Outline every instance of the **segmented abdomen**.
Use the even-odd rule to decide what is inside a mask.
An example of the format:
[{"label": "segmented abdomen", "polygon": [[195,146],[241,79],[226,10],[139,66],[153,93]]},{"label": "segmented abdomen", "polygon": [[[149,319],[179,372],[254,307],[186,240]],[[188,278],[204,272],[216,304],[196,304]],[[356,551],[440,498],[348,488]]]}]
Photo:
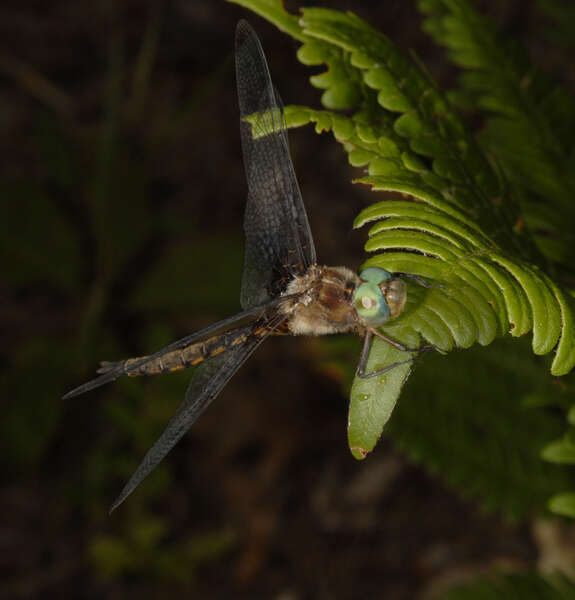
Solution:
[{"label": "segmented abdomen", "polygon": [[167,352],[160,356],[146,361],[147,356],[132,358],[116,362],[103,361],[98,371],[99,374],[104,374],[119,367],[126,375],[133,376],[152,375],[176,371],[195,366],[208,359],[224,352],[230,347],[243,343],[248,338],[244,330],[237,330],[218,335],[198,343],[192,344],[183,348]]}]

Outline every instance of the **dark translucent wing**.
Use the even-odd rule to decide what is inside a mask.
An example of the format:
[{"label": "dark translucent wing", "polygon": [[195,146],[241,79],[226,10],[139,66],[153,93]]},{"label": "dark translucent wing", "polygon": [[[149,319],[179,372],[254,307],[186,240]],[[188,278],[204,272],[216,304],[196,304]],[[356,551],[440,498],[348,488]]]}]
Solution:
[{"label": "dark translucent wing", "polygon": [[[262,313],[271,305],[269,304],[265,307],[254,306],[233,316],[218,322],[198,332],[196,332],[178,340],[164,347],[153,354],[142,358],[142,360],[132,366],[135,368],[153,360],[171,351],[186,347],[191,344],[212,336],[216,334],[220,331],[237,325],[244,320]],[[75,388],[63,396],[63,400],[79,395],[115,380],[119,377],[126,374],[122,366],[119,366]]]},{"label": "dark translucent wing", "polygon": [[[198,332],[191,334],[173,342],[150,355],[143,358],[130,366],[135,369],[170,352],[187,346],[217,334],[231,327],[239,327],[248,320],[260,317],[266,310],[279,305],[291,298],[295,298],[300,294],[291,294],[273,300],[262,306],[253,306],[237,314],[217,322]],[[119,377],[127,374],[122,365],[108,370],[103,374],[73,389],[64,395],[62,399],[68,399],[99,387],[115,380]]]},{"label": "dark translucent wing", "polygon": [[[161,436],[150,449],[111,507],[110,512],[116,509],[160,462],[184,435],[241,366],[268,335],[286,318],[282,316],[277,318],[262,333],[250,335],[245,343],[232,348],[200,365],[194,373],[183,402],[169,422]],[[240,329],[246,334],[251,334],[254,328],[250,326]]]},{"label": "dark translucent wing", "polygon": [[248,196],[244,224],[246,244],[241,296],[241,303],[244,308],[263,303],[280,294],[293,275],[304,272],[316,259],[312,235],[290,157],[282,105],[273,87],[264,54],[256,34],[246,21],[240,21],[236,30],[236,75],[241,118],[240,125],[244,163],[248,185]]}]

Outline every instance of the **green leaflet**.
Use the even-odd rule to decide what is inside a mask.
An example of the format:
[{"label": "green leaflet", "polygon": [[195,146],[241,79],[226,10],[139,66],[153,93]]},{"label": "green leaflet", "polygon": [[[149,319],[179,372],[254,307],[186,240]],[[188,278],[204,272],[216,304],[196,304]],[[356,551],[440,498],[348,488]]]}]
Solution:
[{"label": "green leaflet", "polygon": [[551,511],[555,513],[566,517],[575,518],[575,493],[567,492],[568,493],[556,494],[549,501],[548,506]]},{"label": "green leaflet", "polygon": [[566,437],[550,444],[542,451],[542,456],[548,461],[561,464],[571,464],[575,463],[575,442],[567,436]]},{"label": "green leaflet", "polygon": [[[368,453],[372,451],[381,436],[384,427],[391,415],[404,384],[412,369],[412,363],[408,361],[412,358],[410,353],[401,352],[381,340],[377,339],[373,343],[368,361],[366,373],[372,372],[390,364],[404,362],[390,371],[379,376],[366,379],[356,377],[351,389],[348,428],[348,443],[354,457],[360,460],[364,459]],[[394,332],[397,339],[407,344],[417,342],[417,337],[404,328],[395,328]]]}]

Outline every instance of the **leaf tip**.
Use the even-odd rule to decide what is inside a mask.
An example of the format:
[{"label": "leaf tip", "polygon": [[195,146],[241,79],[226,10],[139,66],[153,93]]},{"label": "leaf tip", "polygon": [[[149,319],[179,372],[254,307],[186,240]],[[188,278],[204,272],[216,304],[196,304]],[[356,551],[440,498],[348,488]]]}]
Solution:
[{"label": "leaf tip", "polygon": [[358,460],[364,460],[367,456],[371,450],[367,450],[359,446],[353,446],[351,447],[350,448],[351,452],[354,458]]}]

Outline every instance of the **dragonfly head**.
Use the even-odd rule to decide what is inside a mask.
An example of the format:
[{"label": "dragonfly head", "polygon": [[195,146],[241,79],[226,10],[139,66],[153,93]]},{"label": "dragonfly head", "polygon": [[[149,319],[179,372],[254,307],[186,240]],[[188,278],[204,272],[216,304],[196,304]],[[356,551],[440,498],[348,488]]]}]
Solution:
[{"label": "dragonfly head", "polygon": [[376,267],[370,267],[360,273],[360,283],[354,293],[354,306],[357,313],[369,326],[378,327],[382,325],[390,319],[398,316],[403,310],[406,300],[406,287],[402,280],[394,277],[386,270]]}]

